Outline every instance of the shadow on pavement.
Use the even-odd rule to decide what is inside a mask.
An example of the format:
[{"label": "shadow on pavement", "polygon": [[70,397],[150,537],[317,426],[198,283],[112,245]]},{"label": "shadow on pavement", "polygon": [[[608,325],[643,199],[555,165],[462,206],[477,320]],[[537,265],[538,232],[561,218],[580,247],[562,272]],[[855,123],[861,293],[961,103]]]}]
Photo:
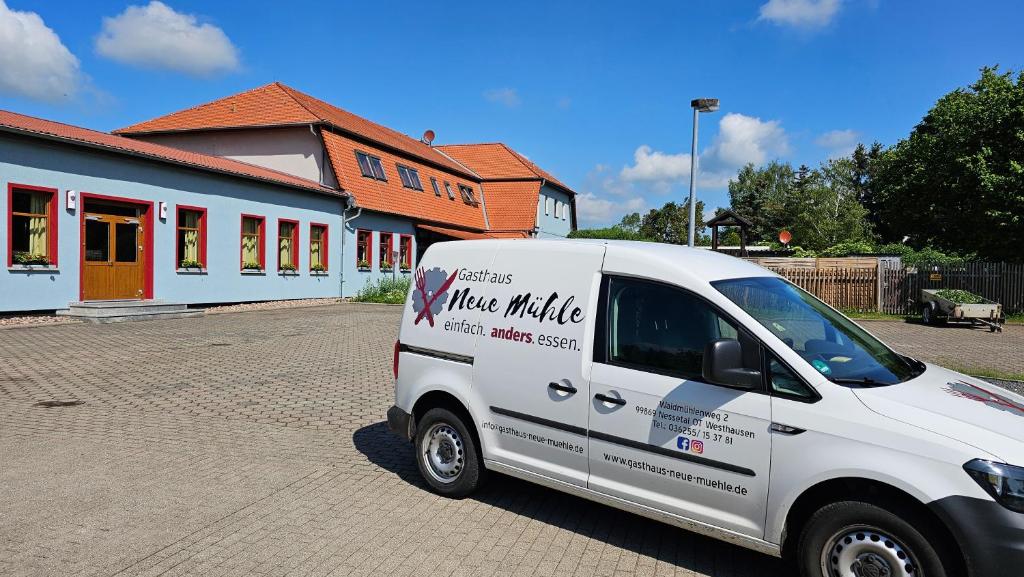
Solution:
[{"label": "shadow on pavement", "polygon": [[[470,498],[486,504],[648,557],[670,563],[680,568],[699,574],[741,577],[770,577],[787,575],[786,567],[780,560],[606,506],[503,475],[491,473],[485,485]],[[419,473],[414,458],[412,445],[389,432],[385,423],[381,422],[358,429],[353,436],[354,446],[374,464],[395,474],[405,481],[423,490],[429,490]]]}]

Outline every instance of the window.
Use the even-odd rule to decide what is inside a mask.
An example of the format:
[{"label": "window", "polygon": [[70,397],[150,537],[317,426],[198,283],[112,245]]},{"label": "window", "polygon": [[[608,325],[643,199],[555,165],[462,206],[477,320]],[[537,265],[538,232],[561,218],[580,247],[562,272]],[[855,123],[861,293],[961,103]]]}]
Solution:
[{"label": "window", "polygon": [[241,238],[241,269],[246,270],[263,270],[265,266],[265,251],[264,247],[265,221],[264,216],[242,215]]},{"label": "window", "polygon": [[718,315],[708,304],[694,295],[670,286],[649,281],[611,277],[608,283],[608,362],[649,372],[691,379],[701,380],[704,349],[708,342],[720,338],[737,338],[737,329]]},{"label": "window", "polygon": [[393,244],[393,234],[388,232],[381,232],[379,235],[379,243],[378,268],[382,271],[389,271],[393,269],[393,260],[392,256]]},{"label": "window", "polygon": [[422,191],[423,189],[416,169],[396,164],[403,186],[416,190]]},{"label": "window", "polygon": [[769,355],[769,372],[772,391],[780,396],[789,397],[806,400],[818,398],[816,393],[812,390],[773,355]]},{"label": "window", "polygon": [[563,203],[562,215],[562,219],[566,221],[569,211],[570,207],[570,203]]},{"label": "window", "polygon": [[436,178],[432,177],[430,179],[433,190],[435,194],[435,196],[440,197],[441,193]]},{"label": "window", "polygon": [[356,236],[357,240],[356,245],[356,250],[357,268],[361,270],[370,270],[372,261],[372,232],[365,230],[357,230]]},{"label": "window", "polygon": [[8,226],[10,238],[8,257],[8,266],[35,264],[57,266],[57,231],[55,215],[57,214],[57,190],[11,184],[8,190]]},{"label": "window", "polygon": [[544,197],[544,203],[545,209],[544,214],[549,216],[551,212],[551,208],[552,200],[550,197]]},{"label": "window", "polygon": [[554,217],[555,219],[559,219],[561,215],[561,202],[556,200],[554,204]]},{"label": "window", "polygon": [[473,189],[471,187],[459,184],[460,192],[465,203],[473,205],[477,204],[474,193]]},{"label": "window", "polygon": [[356,155],[362,176],[372,178],[383,181],[387,180],[380,158],[356,151]]},{"label": "window", "polygon": [[295,271],[298,267],[298,222],[292,220],[278,219],[278,271]]},{"label": "window", "polygon": [[207,266],[206,255],[206,209],[197,207],[178,205],[176,215],[177,240],[176,257],[176,268],[203,268]]},{"label": "window", "polygon": [[310,271],[315,272],[326,272],[328,265],[328,226],[324,224],[310,223],[310,237],[309,260]]},{"label": "window", "polygon": [[413,237],[410,235],[402,235],[400,238],[400,247],[399,264],[401,270],[411,270],[412,266]]},{"label": "window", "polygon": [[451,187],[450,183],[446,182],[444,184],[448,196],[450,200],[454,200],[455,199],[455,195]]}]

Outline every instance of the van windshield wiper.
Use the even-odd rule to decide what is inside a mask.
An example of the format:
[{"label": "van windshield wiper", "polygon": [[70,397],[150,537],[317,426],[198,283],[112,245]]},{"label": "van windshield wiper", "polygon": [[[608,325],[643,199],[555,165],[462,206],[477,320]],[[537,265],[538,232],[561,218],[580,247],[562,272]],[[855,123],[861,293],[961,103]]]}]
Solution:
[{"label": "van windshield wiper", "polygon": [[876,387],[887,386],[891,384],[877,381],[868,377],[850,378],[836,377],[838,378],[830,378],[831,381],[837,384],[847,384],[858,385],[862,387]]}]

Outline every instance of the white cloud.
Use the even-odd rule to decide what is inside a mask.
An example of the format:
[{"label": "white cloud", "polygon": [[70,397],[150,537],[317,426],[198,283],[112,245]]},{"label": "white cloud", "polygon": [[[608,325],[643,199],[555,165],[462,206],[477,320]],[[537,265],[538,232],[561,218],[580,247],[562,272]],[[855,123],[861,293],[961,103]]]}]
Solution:
[{"label": "white cloud", "polygon": [[57,34],[47,26],[37,13],[9,10],[4,0],[0,0],[0,92],[44,101],[57,102],[73,98],[81,87],[82,79],[79,68],[79,61],[64,45]]},{"label": "white cloud", "polygon": [[625,214],[642,211],[646,205],[642,197],[634,197],[621,200],[613,200],[601,197],[590,191],[576,195],[576,208],[580,228],[602,227],[617,224]]},{"label": "white cloud", "polygon": [[[764,121],[758,118],[730,112],[720,120],[718,133],[712,141],[711,145],[700,154],[698,168],[699,184],[703,186],[724,186],[740,167],[748,163],[760,164],[789,152],[788,137],[778,120]],[[690,173],[690,153],[669,153],[656,151],[647,145],[641,145],[634,153],[634,164],[623,168],[619,175],[622,180],[629,182],[645,182],[651,184],[657,192],[668,192],[673,185],[688,180]]]},{"label": "white cloud", "polygon": [[816,145],[828,151],[830,158],[836,158],[850,155],[855,149],[860,137],[860,133],[851,129],[844,130],[833,130],[822,134],[814,140]]},{"label": "white cloud", "polygon": [[96,50],[100,55],[125,63],[152,68],[172,70],[195,76],[208,76],[216,73],[233,71],[239,67],[239,52],[224,32],[218,27],[208,23],[199,23],[196,15],[177,12],[161,2],[154,0],[144,6],[130,6],[121,14],[103,19],[102,30],[95,43]]},{"label": "white cloud", "polygon": [[801,28],[820,28],[828,25],[836,15],[840,7],[840,0],[770,0],[761,6],[759,19],[771,22],[778,25],[791,26]]},{"label": "white cloud", "polygon": [[514,108],[520,106],[521,100],[516,89],[507,87],[503,88],[497,88],[484,91],[483,95],[486,100],[493,103],[497,103],[509,108]]}]

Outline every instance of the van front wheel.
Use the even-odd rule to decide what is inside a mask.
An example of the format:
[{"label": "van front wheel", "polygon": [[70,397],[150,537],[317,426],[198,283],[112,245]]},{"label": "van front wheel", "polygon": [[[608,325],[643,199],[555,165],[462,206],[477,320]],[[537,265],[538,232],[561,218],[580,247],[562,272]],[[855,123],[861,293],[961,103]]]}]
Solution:
[{"label": "van front wheel", "polygon": [[455,414],[445,408],[433,408],[426,412],[418,422],[416,436],[417,464],[422,476],[435,492],[449,497],[460,498],[468,495],[474,491],[480,483],[481,471],[477,449],[474,440],[463,421]]},{"label": "van front wheel", "polygon": [[800,575],[806,577],[947,577],[948,573],[940,556],[927,535],[922,533],[922,524],[912,524],[882,508],[863,502],[847,501],[828,505],[820,509],[810,518],[802,531],[797,552]]}]

